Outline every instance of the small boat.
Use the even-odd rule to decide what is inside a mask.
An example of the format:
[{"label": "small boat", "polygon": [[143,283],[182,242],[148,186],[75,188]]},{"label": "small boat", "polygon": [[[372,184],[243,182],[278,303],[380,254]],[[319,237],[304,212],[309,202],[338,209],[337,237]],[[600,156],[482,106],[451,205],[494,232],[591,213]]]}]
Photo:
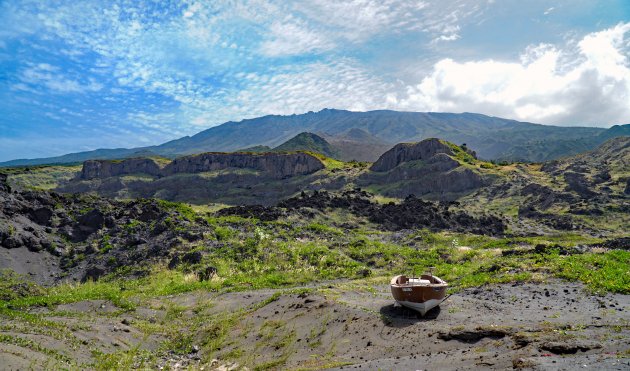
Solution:
[{"label": "small boat", "polygon": [[448,284],[443,280],[438,277],[431,274],[424,274],[419,278],[410,278],[404,275],[397,276],[392,279],[390,285],[393,296],[397,303],[420,313],[424,316],[427,312],[437,306],[445,300]]}]

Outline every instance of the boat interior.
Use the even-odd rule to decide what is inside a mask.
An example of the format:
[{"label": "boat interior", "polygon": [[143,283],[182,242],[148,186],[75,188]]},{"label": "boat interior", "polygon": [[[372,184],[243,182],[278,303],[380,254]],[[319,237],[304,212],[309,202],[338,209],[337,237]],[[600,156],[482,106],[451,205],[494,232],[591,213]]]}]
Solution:
[{"label": "boat interior", "polygon": [[440,285],[444,285],[447,283],[438,277],[432,275],[426,274],[422,274],[419,278],[415,277],[408,277],[404,275],[398,276],[393,280],[392,284],[408,286],[419,286]]}]

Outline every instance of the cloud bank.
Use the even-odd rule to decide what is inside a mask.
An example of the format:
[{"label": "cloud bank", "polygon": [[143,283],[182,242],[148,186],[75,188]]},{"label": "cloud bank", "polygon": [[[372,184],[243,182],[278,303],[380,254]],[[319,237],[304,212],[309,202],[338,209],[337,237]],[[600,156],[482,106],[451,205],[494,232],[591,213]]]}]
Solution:
[{"label": "cloud bank", "polygon": [[415,110],[484,112],[499,116],[541,123],[574,125],[579,124],[606,126],[613,123],[630,123],[630,68],[627,55],[629,45],[626,35],[630,30],[630,22],[601,31],[589,34],[574,45],[562,50],[553,45],[543,44],[528,47],[521,56],[520,61],[507,62],[492,60],[458,61],[449,58],[441,60],[434,65],[432,72],[415,85],[408,86],[405,92],[392,102],[392,107]]}]

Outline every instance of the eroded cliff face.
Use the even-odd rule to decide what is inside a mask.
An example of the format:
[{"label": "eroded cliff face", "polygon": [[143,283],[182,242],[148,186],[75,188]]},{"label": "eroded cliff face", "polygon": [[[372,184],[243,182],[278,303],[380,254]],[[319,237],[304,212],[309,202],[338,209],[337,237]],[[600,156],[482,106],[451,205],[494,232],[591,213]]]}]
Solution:
[{"label": "eroded cliff face", "polygon": [[299,175],[309,174],[324,168],[324,164],[317,158],[307,153],[265,153],[261,154],[243,153],[205,153],[203,154],[186,156],[176,159],[165,167],[162,172],[163,176],[181,173],[195,173],[219,170],[230,168],[241,168],[252,169],[262,171],[275,178],[284,178]]},{"label": "eroded cliff face", "polygon": [[134,158],[132,159],[126,159],[121,161],[117,160],[89,160],[84,162],[80,177],[80,178],[85,180],[132,174],[137,174],[139,173],[157,176],[161,174],[161,169],[155,160],[146,158]]},{"label": "eroded cliff face", "polygon": [[105,178],[122,175],[142,173],[157,176],[168,176],[183,173],[198,173],[233,168],[253,169],[264,172],[270,176],[279,179],[312,173],[324,168],[324,164],[316,157],[306,153],[266,153],[262,154],[242,153],[206,153],[202,154],[186,156],[178,158],[162,168],[153,159],[131,159],[120,161],[92,160],[84,162],[81,179]]},{"label": "eroded cliff face", "polygon": [[390,170],[405,162],[417,160],[427,160],[439,153],[444,153],[449,155],[453,154],[452,149],[447,145],[443,143],[438,139],[434,138],[430,138],[417,143],[402,143],[398,144],[388,151],[383,154],[370,168],[372,171],[381,172],[385,172]]},{"label": "eroded cliff face", "polygon": [[[438,199],[455,199],[462,194],[477,188],[487,183],[483,176],[472,170],[461,165],[454,157],[456,155],[451,147],[438,139],[432,138],[416,143],[406,143],[398,144],[379,158],[371,167],[372,173],[363,177],[361,184],[367,185],[371,183],[386,185],[396,184],[396,186],[384,191],[387,195],[404,197],[410,194],[432,197]],[[475,152],[465,150],[470,155],[476,159]]]}]

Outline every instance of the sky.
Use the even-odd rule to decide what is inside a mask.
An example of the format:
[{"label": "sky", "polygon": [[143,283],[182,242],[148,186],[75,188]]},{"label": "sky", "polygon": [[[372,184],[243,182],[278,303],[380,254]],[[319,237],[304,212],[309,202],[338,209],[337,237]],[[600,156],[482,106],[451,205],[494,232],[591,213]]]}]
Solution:
[{"label": "sky", "polygon": [[222,123],[271,114],[292,114],[331,108],[360,111],[382,109],[413,111],[472,112],[545,124],[607,127],[630,123],[630,0],[421,0],[326,0],[286,1],[242,0],[208,1],[91,1],[0,0],[0,160],[44,157],[101,148],[135,147],[157,144],[197,132]]}]

